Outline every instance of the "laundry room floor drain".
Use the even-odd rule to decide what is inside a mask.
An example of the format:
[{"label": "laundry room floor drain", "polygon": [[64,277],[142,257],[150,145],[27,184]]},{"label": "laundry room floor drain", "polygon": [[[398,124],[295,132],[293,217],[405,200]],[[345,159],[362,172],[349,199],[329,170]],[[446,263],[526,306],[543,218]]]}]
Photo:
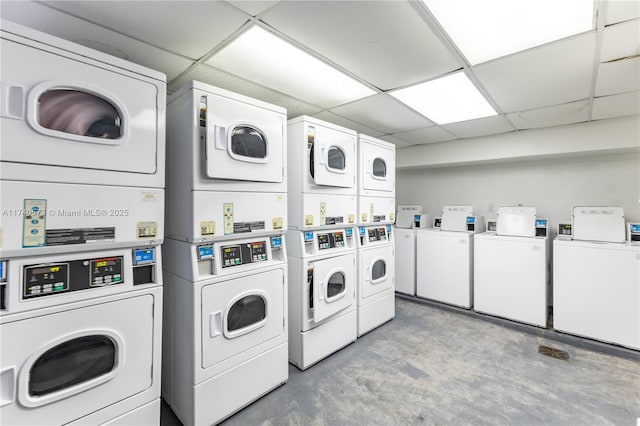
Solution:
[{"label": "laundry room floor drain", "polygon": [[553,348],[548,346],[540,345],[539,348],[538,352],[543,355],[562,360],[566,361],[570,358],[568,352]]}]

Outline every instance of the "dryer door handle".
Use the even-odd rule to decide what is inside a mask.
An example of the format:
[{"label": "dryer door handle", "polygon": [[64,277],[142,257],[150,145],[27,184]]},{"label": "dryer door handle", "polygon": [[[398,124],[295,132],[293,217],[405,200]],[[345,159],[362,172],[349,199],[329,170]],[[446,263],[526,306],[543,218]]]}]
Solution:
[{"label": "dryer door handle", "polygon": [[225,149],[226,141],[226,127],[217,125],[214,125],[214,144],[216,149],[223,150]]},{"label": "dryer door handle", "polygon": [[16,380],[15,367],[10,367],[5,369],[0,372],[0,407],[14,402],[15,398]]},{"label": "dryer door handle", "polygon": [[210,337],[213,338],[218,336],[222,334],[222,311],[218,311],[210,314],[209,320],[210,326]]}]

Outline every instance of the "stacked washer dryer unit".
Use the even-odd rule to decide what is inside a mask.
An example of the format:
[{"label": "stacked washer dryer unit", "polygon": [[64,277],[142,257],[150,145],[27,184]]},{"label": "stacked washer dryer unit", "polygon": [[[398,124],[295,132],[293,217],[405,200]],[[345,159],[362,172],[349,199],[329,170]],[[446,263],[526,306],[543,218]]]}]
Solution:
[{"label": "stacked washer dryer unit", "polygon": [[476,235],[474,239],[474,307],[476,311],[546,328],[551,299],[550,276],[550,247],[548,235],[548,219],[536,217],[536,207],[502,207],[498,209],[496,232],[488,232]]},{"label": "stacked washer dryer unit", "polygon": [[3,20],[1,27],[2,82],[0,187],[2,210],[0,237],[0,353],[0,416],[5,424],[158,424],[160,415],[160,384],[162,293],[160,250],[163,232],[164,198],[164,132],[166,84],[163,74]]},{"label": "stacked washer dryer unit", "polygon": [[422,210],[422,205],[400,205],[397,209],[396,219],[394,231],[395,232],[396,266],[395,264],[396,275],[395,288],[396,292],[412,296],[416,296],[416,229],[421,224]]},{"label": "stacked washer dryer unit", "polygon": [[395,146],[391,143],[360,134],[358,138],[358,159],[357,202],[358,206],[357,271],[357,301],[358,337],[395,317],[395,233],[393,227],[395,216]]},{"label": "stacked washer dryer unit", "polygon": [[573,236],[558,235],[553,243],[553,325],[556,330],[640,350],[640,244],[625,235],[625,217],[622,207],[581,207],[573,207],[572,224]]},{"label": "stacked washer dryer unit", "polygon": [[417,296],[466,308],[471,308],[473,304],[473,270],[474,266],[473,247],[474,234],[484,231],[484,218],[475,216],[471,205],[451,205],[444,206],[438,228],[418,230],[416,246],[417,269],[416,276],[416,292]]},{"label": "stacked washer dryer unit", "polygon": [[289,147],[289,229],[286,235],[289,253],[289,360],[302,371],[357,339],[356,288],[356,246],[354,231],[357,204],[356,200],[357,132],[309,117],[303,116],[289,121],[288,131]]},{"label": "stacked washer dryer unit", "polygon": [[217,423],[288,380],[287,329],[287,259],[284,238],[287,223],[286,138],[286,109],[196,81],[191,81],[170,97],[167,109],[167,237],[164,249],[165,287],[165,317],[163,363],[163,396],[183,423],[188,425]]}]

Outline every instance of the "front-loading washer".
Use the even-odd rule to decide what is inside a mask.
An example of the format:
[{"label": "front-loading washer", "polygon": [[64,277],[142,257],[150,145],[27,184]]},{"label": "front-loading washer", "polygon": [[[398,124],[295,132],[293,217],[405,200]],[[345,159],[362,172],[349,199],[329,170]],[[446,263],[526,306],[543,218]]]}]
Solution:
[{"label": "front-loading washer", "polygon": [[289,230],[286,235],[287,243],[290,251],[288,259],[289,265],[289,351],[289,361],[302,371],[356,340],[357,336],[356,292],[356,258],[353,228],[327,229],[301,231]]},{"label": "front-loading washer", "polygon": [[287,129],[286,112],[284,108],[196,81],[191,81],[170,96],[167,108],[167,237],[188,242],[200,242],[259,235],[281,232],[287,229]]},{"label": "front-loading washer", "polygon": [[2,144],[0,171],[0,202],[3,207],[1,258],[49,254],[136,246],[142,244],[160,245],[163,238],[166,78],[164,74],[7,21],[2,21],[0,43],[2,74],[0,116]]},{"label": "front-loading washer", "polygon": [[248,236],[243,239],[227,240],[197,244],[167,239],[164,246],[165,274],[165,316],[163,334],[163,368],[162,395],[184,425],[216,424],[288,380],[287,337],[288,333],[287,316],[288,297],[287,284],[287,259],[284,239],[282,233],[269,236]]},{"label": "front-loading washer", "polygon": [[393,225],[358,226],[357,251],[357,302],[358,336],[361,336],[395,317],[395,238]]},{"label": "front-loading washer", "polygon": [[0,413],[4,424],[102,424],[106,423],[152,425],[158,425],[160,414],[161,335],[163,300],[159,248],[140,247],[135,249],[118,249],[51,255],[44,257],[20,257],[0,262],[2,298],[0,314],[0,387]]},{"label": "front-loading washer", "polygon": [[356,214],[357,206],[357,132],[352,130],[307,116],[302,116],[288,121],[287,133],[288,143],[288,194],[289,198],[288,207],[289,229],[314,229],[320,227],[341,227],[354,226],[357,222]]}]

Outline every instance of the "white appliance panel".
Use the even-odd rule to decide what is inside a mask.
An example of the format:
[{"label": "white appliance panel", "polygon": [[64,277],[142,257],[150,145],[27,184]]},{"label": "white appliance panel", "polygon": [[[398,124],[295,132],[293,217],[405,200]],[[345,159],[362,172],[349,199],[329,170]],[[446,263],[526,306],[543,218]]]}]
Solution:
[{"label": "white appliance panel", "polygon": [[202,313],[202,368],[208,368],[218,363],[282,335],[285,325],[282,320],[284,316],[285,302],[284,270],[275,269],[204,286],[201,293]]},{"label": "white appliance panel", "polygon": [[200,96],[200,103],[206,97],[206,175],[211,178],[268,182],[283,182],[285,178],[285,171],[284,167],[286,154],[284,142],[286,138],[284,131],[286,117],[279,112],[266,109],[252,103],[247,99],[234,94],[211,94],[204,91],[194,91],[194,97]]},{"label": "white appliance panel", "polygon": [[395,254],[393,244],[381,244],[377,247],[367,248],[362,248],[358,249],[359,263],[360,270],[362,275],[359,280],[360,289],[358,295],[359,300],[364,302],[368,299],[385,291],[394,291],[395,271]]},{"label": "white appliance panel", "polygon": [[358,196],[358,212],[357,216],[358,224],[363,225],[370,225],[378,223],[393,223],[395,218],[395,197],[388,197]]},{"label": "white appliance panel", "polygon": [[548,279],[549,259],[546,238],[532,238],[500,236],[495,234],[477,234],[474,240],[474,296],[473,307],[477,311],[543,327],[547,326]]},{"label": "white appliance panel", "polygon": [[510,236],[533,237],[536,235],[535,227],[536,213],[536,207],[500,207],[497,216],[497,226],[496,231],[498,235]]},{"label": "white appliance panel", "polygon": [[359,186],[358,190],[359,195],[395,196],[395,146],[391,143],[361,135],[359,137]]},{"label": "white appliance panel", "polygon": [[468,308],[472,307],[473,279],[473,235],[454,231],[450,232],[438,230],[418,230],[416,242],[416,292],[417,296]]},{"label": "white appliance panel", "polygon": [[[121,69],[104,65],[78,55],[40,45],[36,48],[2,38],[3,78],[3,96],[9,106],[2,114],[2,161],[39,165],[48,165],[81,169],[104,170],[137,174],[159,174],[163,179],[164,135],[160,133],[164,128],[164,105],[165,89],[164,82],[150,81]],[[100,122],[108,115],[111,121],[119,120],[120,126],[117,137],[107,138],[100,133],[106,125]],[[21,176],[25,180],[39,180],[45,177]],[[50,174],[47,179],[56,180],[56,174]]]},{"label": "white appliance panel", "polygon": [[553,293],[554,317],[554,328],[569,333],[640,350],[640,246],[635,245],[610,243],[609,244],[554,240],[553,267],[554,286]]},{"label": "white appliance panel", "polygon": [[396,278],[395,283],[395,291],[412,296],[416,296],[416,231],[412,229],[404,229],[396,227],[394,230],[395,234],[395,248],[396,252],[395,261],[395,274]]},{"label": "white appliance panel", "polygon": [[288,196],[288,217],[289,227],[293,229],[308,229],[322,227],[343,227],[347,225],[355,225],[357,220],[356,216],[357,210],[357,197],[352,195],[342,195],[328,194],[320,192],[316,193],[311,192],[297,195],[289,191]]},{"label": "white appliance panel", "polygon": [[[154,320],[154,303],[162,303],[152,295],[147,294],[106,303],[100,303],[76,309],[60,310],[55,313],[44,315],[38,311],[27,318],[2,322],[2,378],[3,394],[2,409],[3,422],[10,424],[64,424],[136,395],[152,387],[153,368],[160,368],[154,364]],[[93,350],[88,336],[99,336],[100,347],[114,346],[112,352],[103,353]],[[57,389],[50,376],[60,371],[59,379],[61,388]],[[79,366],[75,363],[74,356],[93,360]],[[48,351],[59,345],[61,355],[56,357]],[[96,373],[103,369],[103,373],[93,376],[90,369],[95,369]],[[78,383],[71,384],[76,372]],[[38,369],[43,369],[45,374],[38,374]],[[88,379],[80,380],[84,373]]]},{"label": "white appliance panel", "polygon": [[356,154],[355,139],[350,135],[333,129],[328,127],[315,125],[315,138],[309,154],[313,153],[313,181],[318,185],[350,188],[355,186]]},{"label": "white appliance panel", "polygon": [[317,260],[310,264],[313,268],[313,321],[317,323],[322,321],[353,305],[355,300],[355,287],[356,277],[354,265],[355,261],[353,252],[343,255],[321,260]]},{"label": "white appliance panel", "polygon": [[626,237],[625,222],[624,213],[622,207],[573,207],[572,224],[573,240],[595,241],[620,243],[625,241]]}]

